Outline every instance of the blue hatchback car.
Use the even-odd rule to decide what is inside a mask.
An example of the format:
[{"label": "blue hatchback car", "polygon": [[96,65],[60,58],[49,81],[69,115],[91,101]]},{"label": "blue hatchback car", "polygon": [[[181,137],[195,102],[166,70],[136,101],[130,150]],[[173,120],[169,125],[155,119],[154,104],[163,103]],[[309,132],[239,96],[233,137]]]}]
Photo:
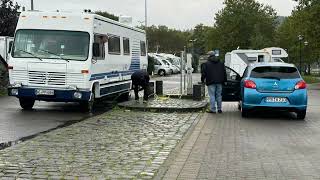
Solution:
[{"label": "blue hatchback car", "polygon": [[239,109],[241,109],[242,117],[248,117],[250,111],[262,109],[283,110],[297,113],[297,118],[303,120],[305,119],[306,115],[308,98],[307,91],[307,84],[302,78],[298,70],[295,66],[291,64],[281,63],[259,63],[248,66],[243,75],[242,79],[240,83],[240,98]]}]

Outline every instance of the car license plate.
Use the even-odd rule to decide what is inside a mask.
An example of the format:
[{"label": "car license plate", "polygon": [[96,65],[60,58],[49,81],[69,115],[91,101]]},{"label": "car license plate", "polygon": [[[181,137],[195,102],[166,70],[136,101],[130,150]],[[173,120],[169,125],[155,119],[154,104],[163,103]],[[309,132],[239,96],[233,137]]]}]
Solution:
[{"label": "car license plate", "polygon": [[286,103],[287,102],[287,98],[275,97],[267,97],[266,100],[266,102],[271,103]]},{"label": "car license plate", "polygon": [[54,94],[54,90],[39,89],[37,89],[35,93],[36,95],[40,95],[53,96]]}]

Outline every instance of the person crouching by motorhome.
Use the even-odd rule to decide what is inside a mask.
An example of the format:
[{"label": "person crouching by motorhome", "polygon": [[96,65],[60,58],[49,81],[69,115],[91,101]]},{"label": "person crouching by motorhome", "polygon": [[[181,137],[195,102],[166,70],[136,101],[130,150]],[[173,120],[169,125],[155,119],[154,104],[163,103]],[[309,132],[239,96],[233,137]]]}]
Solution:
[{"label": "person crouching by motorhome", "polygon": [[208,61],[201,66],[201,82],[206,84],[208,87],[208,92],[210,97],[210,101],[211,107],[209,113],[216,113],[216,102],[217,104],[218,113],[222,113],[222,87],[225,82],[227,82],[227,78],[226,69],[223,63],[221,62],[220,61],[218,57],[216,57],[214,52],[213,51],[208,53]]},{"label": "person crouching by motorhome", "polygon": [[134,72],[131,77],[132,81],[132,84],[135,95],[135,100],[139,100],[139,91],[144,90],[144,101],[148,101],[149,91],[149,83],[150,79],[149,75],[146,70],[140,70],[135,72]]}]

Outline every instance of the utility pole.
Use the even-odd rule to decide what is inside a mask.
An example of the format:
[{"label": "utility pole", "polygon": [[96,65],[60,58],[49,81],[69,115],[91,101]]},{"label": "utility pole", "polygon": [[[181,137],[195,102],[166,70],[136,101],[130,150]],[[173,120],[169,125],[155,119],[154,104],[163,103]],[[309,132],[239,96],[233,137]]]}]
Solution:
[{"label": "utility pole", "polygon": [[31,0],[31,11],[34,11],[34,4],[33,0]]}]

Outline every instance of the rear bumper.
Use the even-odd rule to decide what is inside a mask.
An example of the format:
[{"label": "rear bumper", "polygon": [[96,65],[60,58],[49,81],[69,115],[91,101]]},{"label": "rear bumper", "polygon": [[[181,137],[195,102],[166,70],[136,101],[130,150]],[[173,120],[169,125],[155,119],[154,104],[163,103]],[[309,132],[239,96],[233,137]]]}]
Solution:
[{"label": "rear bumper", "polygon": [[[261,93],[254,89],[245,89],[244,92],[243,100],[242,105],[244,109],[271,109],[280,110],[295,111],[299,111],[306,110],[307,108],[308,98],[307,91],[306,89],[302,90],[297,90],[290,93]],[[266,97],[280,97],[287,98],[288,101],[285,103],[274,103],[266,102]]]},{"label": "rear bumper", "polygon": [[[13,87],[9,87],[8,90],[8,94],[9,96],[13,96],[19,98],[27,98],[37,100],[52,102],[75,102],[88,101],[90,98],[91,92],[87,91],[71,90],[64,90],[48,88],[33,88],[21,87],[17,88]],[[38,89],[45,89],[54,90],[54,95],[52,96],[35,95],[37,94],[34,92]],[[82,97],[80,98],[75,98],[74,95],[75,92],[77,92],[81,93]],[[18,91],[18,94],[12,94],[12,90],[15,89]]]}]

